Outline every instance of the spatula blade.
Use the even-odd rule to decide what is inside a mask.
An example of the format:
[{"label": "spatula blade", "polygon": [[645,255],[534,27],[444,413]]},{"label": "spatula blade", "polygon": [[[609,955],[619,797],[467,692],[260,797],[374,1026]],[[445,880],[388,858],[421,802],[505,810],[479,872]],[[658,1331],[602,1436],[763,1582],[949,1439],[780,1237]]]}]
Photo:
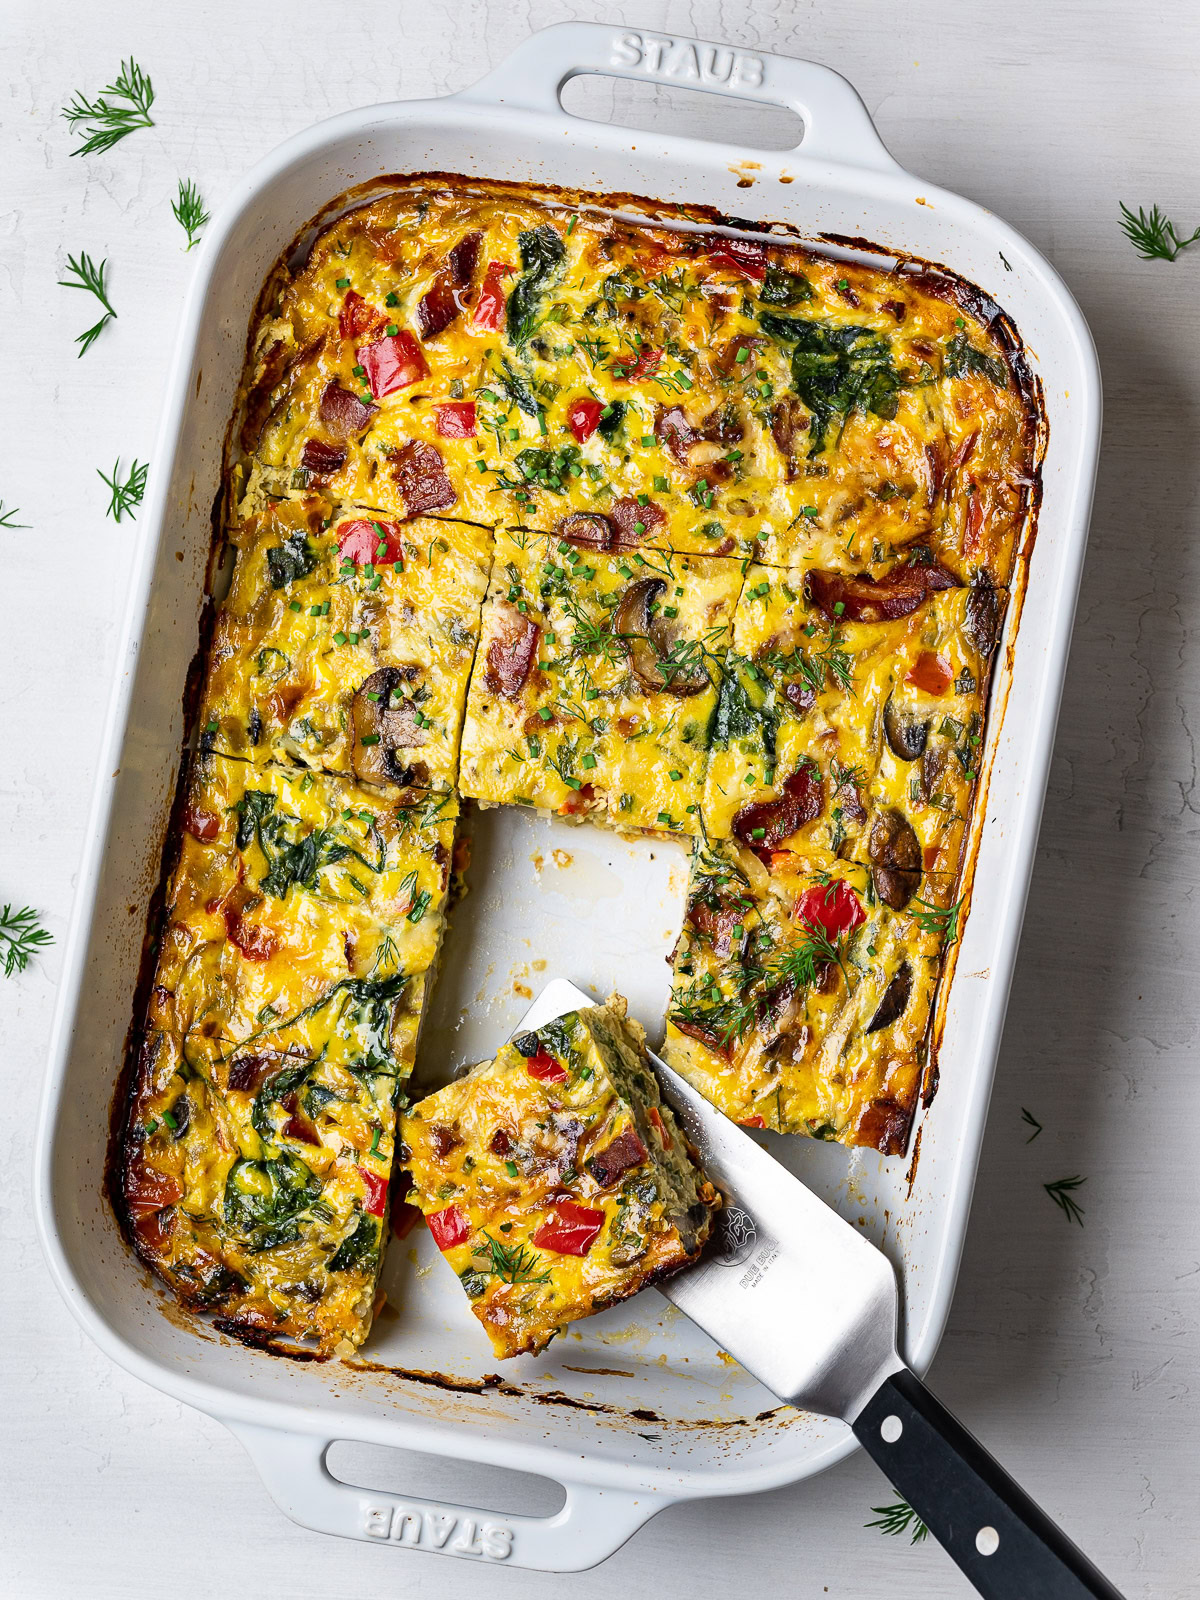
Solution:
[{"label": "spatula blade", "polygon": [[[854,1417],[887,1376],[903,1368],[896,1351],[897,1289],[894,1270],[888,1258],[652,1053],[663,1091],[701,1157],[706,1172],[727,1197],[720,1238],[701,1261],[660,1285],[660,1291],[777,1396],[799,1407],[849,1419]],[[565,979],[551,980],[521,1021],[523,1031],[595,1002]]]}]

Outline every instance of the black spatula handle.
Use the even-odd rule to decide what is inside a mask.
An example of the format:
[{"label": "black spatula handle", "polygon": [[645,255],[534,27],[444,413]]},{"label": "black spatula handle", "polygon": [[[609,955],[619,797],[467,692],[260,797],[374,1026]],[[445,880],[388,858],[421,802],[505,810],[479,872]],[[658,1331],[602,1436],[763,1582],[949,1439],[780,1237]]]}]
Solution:
[{"label": "black spatula handle", "polygon": [[909,1369],[904,1369],[885,1380],[852,1425],[855,1436],[986,1600],[1122,1600],[1119,1592]]}]

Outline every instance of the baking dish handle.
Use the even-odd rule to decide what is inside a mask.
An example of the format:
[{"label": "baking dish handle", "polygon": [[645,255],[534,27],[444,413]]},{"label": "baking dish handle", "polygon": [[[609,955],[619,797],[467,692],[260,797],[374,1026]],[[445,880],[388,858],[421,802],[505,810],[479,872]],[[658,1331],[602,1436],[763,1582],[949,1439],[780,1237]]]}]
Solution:
[{"label": "baking dish handle", "polygon": [[598,1564],[619,1549],[640,1526],[671,1502],[663,1497],[579,1484],[565,1484],[566,1500],[559,1513],[544,1518],[505,1514],[452,1504],[361,1489],[341,1482],[331,1474],[325,1461],[332,1440],[241,1422],[227,1424],[246,1449],[276,1504],[295,1522],[320,1532],[398,1548],[463,1558],[484,1565],[496,1564],[557,1572],[580,1571]]},{"label": "baking dish handle", "polygon": [[542,29],[520,43],[498,67],[454,98],[563,116],[559,93],[566,82],[580,74],[599,74],[635,80],[639,79],[791,109],[801,117],[805,130],[799,153],[804,159],[890,172],[900,171],[882,143],[863,102],[849,82],[827,67],[798,59],[739,49],[687,37],[635,31],[598,23],[564,22]]}]

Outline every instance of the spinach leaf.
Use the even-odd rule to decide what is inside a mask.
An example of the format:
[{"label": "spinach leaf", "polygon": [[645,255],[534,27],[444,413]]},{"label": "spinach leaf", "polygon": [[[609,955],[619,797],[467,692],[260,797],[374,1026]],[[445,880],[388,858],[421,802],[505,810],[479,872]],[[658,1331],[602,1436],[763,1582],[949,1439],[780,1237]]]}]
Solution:
[{"label": "spinach leaf", "polygon": [[247,790],[233,808],[237,816],[236,845],[240,852],[246,850],[257,833],[262,846],[264,827],[268,833],[277,833],[279,818],[272,818],[277,797],[266,792]]},{"label": "spinach leaf", "polygon": [[254,1161],[243,1158],[234,1163],[227,1178],[223,1203],[224,1220],[229,1227],[239,1233],[251,1251],[260,1251],[297,1238],[299,1234],[299,1216],[319,1196],[321,1185],[314,1173],[290,1152],[274,1160]]},{"label": "spinach leaf", "polygon": [[710,724],[708,742],[710,748],[726,747],[735,740],[755,741],[761,749],[764,761],[774,763],[780,714],[774,703],[774,698],[762,684],[750,678],[744,662],[729,660],[726,664],[717,701]]},{"label": "spinach leaf", "polygon": [[786,308],[814,298],[814,292],[810,283],[803,275],[790,272],[770,265],[758,297],[762,303]]},{"label": "spinach leaf", "polygon": [[972,374],[983,375],[999,388],[1008,387],[1008,372],[1004,362],[971,345],[964,333],[958,333],[947,342],[943,364],[944,375],[951,378],[962,378]]},{"label": "spinach leaf", "polygon": [[565,260],[566,248],[561,236],[547,223],[537,228],[520,232],[518,240],[523,271],[510,293],[507,309],[507,334],[512,344],[519,350],[530,339],[538,324],[538,313],[544,291],[560,273]]},{"label": "spinach leaf", "polygon": [[867,411],[887,420],[895,416],[904,380],[891,361],[891,343],[873,329],[857,325],[839,325],[801,318],[789,318],[763,311],[758,320],[763,331],[778,342],[792,345],[791,377],[793,389],[811,413],[808,456],[819,454],[824,448],[831,422],[840,415],[844,422],[857,410]]},{"label": "spinach leaf", "polygon": [[302,532],[296,531],[289,535],[281,545],[268,548],[267,555],[269,580],[273,589],[279,589],[312,572],[317,564],[317,556],[308,539]]},{"label": "spinach leaf", "polygon": [[606,407],[607,415],[602,415],[597,425],[597,431],[607,442],[612,443],[623,425],[627,407],[624,401],[617,400],[609,402]]},{"label": "spinach leaf", "polygon": [[251,1121],[254,1128],[264,1140],[269,1141],[276,1139],[276,1132],[270,1116],[270,1104],[281,1102],[284,1097],[300,1087],[317,1065],[315,1061],[304,1060],[291,1067],[286,1067],[277,1072],[265,1083],[256,1096],[251,1111]]},{"label": "spinach leaf", "polygon": [[377,1254],[379,1245],[379,1226],[373,1218],[363,1213],[359,1219],[354,1231],[344,1239],[327,1262],[327,1270],[332,1272],[357,1270],[368,1266]]}]

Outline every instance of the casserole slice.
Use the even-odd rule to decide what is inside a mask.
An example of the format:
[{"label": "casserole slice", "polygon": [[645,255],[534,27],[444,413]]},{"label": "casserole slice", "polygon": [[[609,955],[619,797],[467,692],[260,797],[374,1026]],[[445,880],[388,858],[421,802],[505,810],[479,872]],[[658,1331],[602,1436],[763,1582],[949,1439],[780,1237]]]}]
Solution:
[{"label": "casserole slice", "polygon": [[902,865],[952,881],[957,871],[979,767],[990,664],[1008,595],[983,580],[965,588],[925,550],[895,565],[877,580],[808,566],[779,569],[755,564],[748,569],[734,619],[733,639],[712,728],[704,794],[704,822],[710,838],[734,837],[766,860],[779,851],[795,852],[813,862],[838,856],[887,867],[905,844],[913,858]]},{"label": "casserole slice", "polygon": [[143,1038],[125,1126],[119,1174],[119,1199],[136,1250],[190,1308],[215,1313],[219,1328],[253,1344],[281,1338],[313,1341],[322,1355],[349,1353],[369,1332],[386,1235],[398,1078],[361,1062],[351,1066],[264,1050],[242,1056],[216,1085],[207,1061],[196,1068],[178,1036],[151,1028]]},{"label": "casserole slice", "polygon": [[593,519],[581,514],[558,541],[512,529],[499,533],[480,646],[469,690],[460,767],[462,792],[485,803],[533,805],[571,817],[605,821],[614,827],[684,834],[697,833],[708,737],[742,571],[735,560],[657,552],[605,553],[592,545]]},{"label": "casserole slice", "polygon": [[180,1037],[187,1060],[223,1090],[240,1059],[264,1053],[288,1054],[403,1079],[410,1071],[426,976],[437,961],[451,879],[458,806],[452,794],[411,791],[402,797],[296,767],[260,766],[210,753],[195,757],[183,810],[180,855],[168,888],[164,928],[149,1009],[149,1024]]},{"label": "casserole slice", "polygon": [[499,1357],[539,1352],[572,1321],[596,1313],[694,1261],[710,1234],[719,1196],[705,1178],[671,1110],[661,1099],[640,1026],[626,1017],[624,1000],[614,995],[606,1004],[575,1012],[503,1046],[495,1058],[421,1102],[403,1117],[401,1158],[413,1176],[411,1200],[425,1214],[435,1241],[460,1280]]},{"label": "casserole slice", "polygon": [[230,591],[215,623],[200,721],[203,746],[228,755],[295,762],[383,785],[450,789],[455,779],[463,706],[491,558],[491,534],[483,528],[422,518],[402,525],[362,506],[339,507],[312,495],[264,504],[243,519],[229,536],[237,555]]},{"label": "casserole slice", "polygon": [[319,236],[295,277],[284,268],[267,287],[243,386],[240,436],[252,498],[310,487],[402,517],[435,513],[554,532],[576,512],[603,518],[613,548],[651,547],[861,569],[888,562],[915,539],[928,539],[964,580],[980,569],[1006,583],[1032,483],[1028,381],[997,308],[965,299],[955,279],[834,259],[773,238],[737,239],[622,220],[525,187],[428,178],[353,209]]},{"label": "casserole slice", "polygon": [[741,1124],[903,1154],[925,1067],[927,1031],[946,926],[938,908],[915,898],[904,913],[893,911],[875,892],[871,868],[847,861],[780,856],[769,871],[753,852],[729,841],[695,846],[684,924],[673,958],[673,982],[663,1057],[721,1110]]}]

